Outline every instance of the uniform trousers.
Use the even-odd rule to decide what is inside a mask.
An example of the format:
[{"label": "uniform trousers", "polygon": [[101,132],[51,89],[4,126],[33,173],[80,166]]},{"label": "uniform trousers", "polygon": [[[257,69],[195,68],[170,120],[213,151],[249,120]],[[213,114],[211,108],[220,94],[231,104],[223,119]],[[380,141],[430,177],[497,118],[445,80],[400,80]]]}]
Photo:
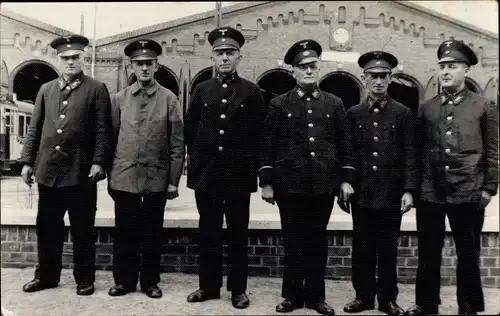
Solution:
[{"label": "uniform trousers", "polygon": [[49,187],[38,183],[38,191],[39,195],[36,225],[38,256],[38,265],[35,271],[35,278],[39,279],[44,283],[54,285],[59,283],[62,266],[62,256],[64,240],[66,232],[64,220],[64,214],[68,211],[73,248],[73,260],[74,266],[73,273],[76,283],[93,283],[95,279],[95,245],[96,237],[94,225],[97,206],[97,186],[90,180],[85,180],[76,186],[62,187]]},{"label": "uniform trousers", "polygon": [[417,225],[419,260],[416,283],[416,303],[425,310],[436,310],[441,301],[439,296],[441,278],[440,272],[443,246],[445,233],[445,216],[447,216],[454,240],[458,260],[457,269],[457,299],[459,307],[468,304],[478,311],[484,311],[484,298],[481,283],[479,261],[480,239],[479,231],[484,220],[484,209],[479,209],[476,203],[456,204],[443,204],[431,203],[422,201],[417,209]]},{"label": "uniform trousers", "polygon": [[314,195],[292,194],[281,192],[275,192],[275,197],[280,213],[285,253],[282,289],[282,297],[300,306],[304,303],[311,304],[319,303],[325,301],[325,282],[324,278],[328,251],[327,236],[327,227],[333,207],[334,195]]},{"label": "uniform trousers", "polygon": [[352,279],[353,286],[356,293],[356,298],[369,304],[373,304],[376,295],[380,306],[389,302],[395,302],[398,294],[397,279],[397,259],[398,239],[400,232],[401,221],[402,217],[398,208],[375,209],[359,206],[354,206],[352,211],[353,225]]},{"label": "uniform trousers", "polygon": [[161,245],[161,233],[163,226],[164,213],[167,199],[166,192],[159,192],[144,194],[138,194],[109,189],[109,192],[115,203],[115,221],[113,257],[113,276],[116,284],[131,288],[135,288],[139,280],[142,288],[146,288],[157,285],[160,281]]},{"label": "uniform trousers", "polygon": [[199,283],[200,289],[213,292],[218,292],[222,286],[222,229],[224,215],[226,220],[227,230],[228,257],[227,266],[227,290],[236,294],[240,294],[246,291],[248,272],[248,233],[250,193],[224,193],[195,190],[196,203],[199,214],[199,239],[200,252]]}]

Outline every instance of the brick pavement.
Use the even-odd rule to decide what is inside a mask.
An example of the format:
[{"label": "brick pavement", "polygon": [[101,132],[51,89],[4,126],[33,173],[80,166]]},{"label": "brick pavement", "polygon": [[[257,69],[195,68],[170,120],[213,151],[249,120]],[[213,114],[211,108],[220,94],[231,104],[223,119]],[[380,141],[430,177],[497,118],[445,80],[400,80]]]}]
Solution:
[{"label": "brick pavement", "polygon": [[[2,306],[20,316],[55,315],[183,315],[275,315],[274,306],[281,300],[280,295],[281,278],[249,277],[248,293],[252,303],[247,310],[237,310],[232,307],[229,298],[229,294],[225,289],[221,292],[222,298],[218,300],[192,304],[186,302],[186,296],[193,290],[197,288],[197,276],[192,274],[168,273],[162,274],[160,286],[164,293],[163,299],[155,300],[148,298],[140,292],[132,293],[124,297],[113,298],[108,296],[107,292],[109,287],[113,284],[111,272],[97,271],[96,292],[92,297],[80,297],[75,294],[75,287],[71,270],[63,270],[60,287],[36,293],[23,293],[21,289],[22,285],[33,277],[33,268],[21,269],[11,269],[3,268],[1,272],[1,282]],[[327,280],[327,300],[336,310],[338,314],[343,314],[343,305],[353,298],[353,291],[350,282]],[[443,286],[441,291],[443,303],[440,309],[441,314],[446,315],[456,314],[455,287]],[[497,314],[500,310],[500,289],[490,289],[485,289],[486,303],[486,310],[484,314]],[[399,302],[403,307],[407,307],[413,303],[414,286],[400,284]],[[294,311],[291,315],[317,315],[315,311],[304,309]],[[375,315],[385,315],[375,310],[368,313]]]}]

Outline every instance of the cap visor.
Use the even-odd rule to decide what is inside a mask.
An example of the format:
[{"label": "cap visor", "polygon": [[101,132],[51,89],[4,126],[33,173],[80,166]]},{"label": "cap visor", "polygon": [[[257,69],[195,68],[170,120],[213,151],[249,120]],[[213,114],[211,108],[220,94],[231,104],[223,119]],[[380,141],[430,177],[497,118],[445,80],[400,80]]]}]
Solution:
[{"label": "cap visor", "polygon": [[438,61],[438,64],[443,63],[452,63],[450,62],[459,63],[468,63],[467,61],[458,59],[454,57],[444,57]]},{"label": "cap visor", "polygon": [[83,51],[79,50],[67,50],[65,51],[64,51],[58,54],[58,56],[65,57],[78,55],[83,53]]},{"label": "cap visor", "polygon": [[140,61],[153,60],[157,60],[157,57],[149,56],[139,56],[129,59],[132,61]]},{"label": "cap visor", "polygon": [[220,50],[238,50],[240,49],[235,46],[227,44],[222,44],[224,45],[220,45],[213,48],[213,51]]},{"label": "cap visor", "polygon": [[301,65],[315,62],[319,61],[319,58],[317,57],[308,57],[301,59],[297,64],[297,65]]},{"label": "cap visor", "polygon": [[364,70],[365,73],[391,73],[391,69],[389,69],[385,67],[375,67],[371,68]]}]

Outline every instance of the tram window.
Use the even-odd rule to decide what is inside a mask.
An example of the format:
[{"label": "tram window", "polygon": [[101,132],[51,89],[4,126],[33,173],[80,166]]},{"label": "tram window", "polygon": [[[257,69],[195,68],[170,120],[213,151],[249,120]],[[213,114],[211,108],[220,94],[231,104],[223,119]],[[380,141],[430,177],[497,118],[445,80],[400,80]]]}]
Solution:
[{"label": "tram window", "polygon": [[9,127],[11,124],[11,113],[10,109],[6,109],[5,111],[6,125],[7,126]]},{"label": "tram window", "polygon": [[31,116],[26,116],[25,131],[24,130],[25,134],[23,135],[27,135],[31,119]]},{"label": "tram window", "polygon": [[18,136],[24,137],[24,132],[25,128],[24,125],[25,117],[23,115],[19,115],[18,128]]}]

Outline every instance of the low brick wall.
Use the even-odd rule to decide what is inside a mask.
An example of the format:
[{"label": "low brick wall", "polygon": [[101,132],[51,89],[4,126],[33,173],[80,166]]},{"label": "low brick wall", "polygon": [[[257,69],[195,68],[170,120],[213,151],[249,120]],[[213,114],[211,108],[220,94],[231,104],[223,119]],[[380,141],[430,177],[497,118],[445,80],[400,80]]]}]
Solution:
[{"label": "low brick wall", "polygon": [[[283,243],[279,230],[256,230],[250,230],[248,251],[249,257],[249,275],[258,276],[281,277],[283,270]],[[162,267],[164,272],[173,272],[196,273],[198,268],[198,259],[197,230],[185,228],[165,228],[163,236],[162,257]],[[36,266],[37,258],[36,231],[34,226],[13,226],[1,225],[1,247],[2,267],[14,267],[19,268]],[[350,280],[351,276],[352,231],[329,231],[328,239],[329,255],[327,264],[326,279]],[[483,232],[481,239],[481,274],[484,287],[500,287],[500,241],[498,232]],[[398,280],[402,283],[414,283],[418,264],[417,238],[414,232],[402,232],[399,242],[398,267]],[[110,270],[112,266],[112,228],[104,227],[97,227],[96,248],[96,268],[102,270]],[[445,245],[443,250],[442,275],[441,284],[446,285],[456,285],[456,266],[457,260],[452,235],[447,233],[445,239]],[[72,268],[72,248],[71,235],[68,230],[64,246],[63,263],[64,268]],[[224,264],[226,256],[226,247],[224,247]]]}]

